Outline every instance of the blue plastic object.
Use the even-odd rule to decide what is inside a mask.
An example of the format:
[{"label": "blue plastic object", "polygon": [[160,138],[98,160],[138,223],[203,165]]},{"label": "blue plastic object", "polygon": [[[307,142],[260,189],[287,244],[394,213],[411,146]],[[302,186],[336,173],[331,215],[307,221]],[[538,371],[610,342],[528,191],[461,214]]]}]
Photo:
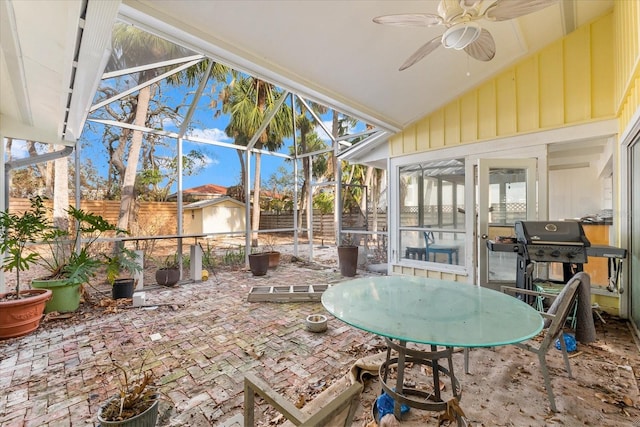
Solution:
[{"label": "blue plastic object", "polygon": [[[576,340],[574,336],[570,334],[564,332],[563,337],[567,350],[567,352],[572,352],[576,351],[577,347]],[[555,345],[556,349],[561,350],[561,344],[559,339],[560,338],[556,339]]]},{"label": "blue plastic object", "polygon": [[[388,414],[393,414],[394,410],[394,405],[395,403],[393,398],[384,392],[377,398],[376,403],[378,411],[378,420],[383,419],[381,418]],[[401,415],[406,414],[410,410],[409,406],[405,404],[401,404]]]}]

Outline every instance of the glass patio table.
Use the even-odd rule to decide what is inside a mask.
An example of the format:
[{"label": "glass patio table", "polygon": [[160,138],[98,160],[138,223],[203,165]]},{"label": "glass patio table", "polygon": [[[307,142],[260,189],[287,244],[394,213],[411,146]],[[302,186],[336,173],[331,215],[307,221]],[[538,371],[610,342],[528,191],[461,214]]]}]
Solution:
[{"label": "glass patio table", "polygon": [[[328,312],[349,325],[384,337],[387,344],[387,356],[379,371],[382,389],[395,400],[394,415],[401,420],[401,403],[415,408],[434,411],[446,411],[447,403],[442,397],[439,377],[441,372],[451,379],[451,396],[460,401],[461,387],[454,374],[452,359],[453,347],[491,347],[517,343],[536,336],[543,328],[543,319],[539,312],[524,302],[512,296],[489,289],[463,283],[420,277],[394,275],[389,276],[361,278],[340,283],[326,290],[322,296],[322,303]],[[426,391],[404,385],[405,362],[430,366],[433,376],[433,391]],[[430,351],[424,351],[413,346],[408,347],[407,342],[430,345]],[[397,377],[394,385],[388,379],[390,369],[397,366]],[[448,369],[438,363],[440,359],[448,359]],[[392,357],[392,350],[396,352],[398,357]]]}]

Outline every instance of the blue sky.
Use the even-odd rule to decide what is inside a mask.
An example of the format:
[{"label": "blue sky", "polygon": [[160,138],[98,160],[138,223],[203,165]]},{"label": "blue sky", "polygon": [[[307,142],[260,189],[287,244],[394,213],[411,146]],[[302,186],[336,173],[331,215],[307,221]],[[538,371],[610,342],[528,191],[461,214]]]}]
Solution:
[{"label": "blue sky", "polygon": [[[238,184],[240,179],[240,165],[236,150],[204,143],[185,141],[183,145],[183,152],[187,153],[191,150],[200,150],[204,155],[204,161],[200,174],[183,177],[183,190],[206,184],[215,184],[227,187]],[[192,120],[192,129],[188,134],[199,138],[226,143],[233,144],[233,139],[227,136],[224,131],[228,123],[228,116],[215,117],[211,105],[218,93],[209,85],[200,99]],[[79,142],[82,144],[81,161],[89,159],[100,175],[106,180],[108,169],[108,156],[103,140],[105,125],[87,122]],[[184,115],[195,91],[194,87],[183,89],[163,85],[160,94],[164,103]],[[262,155],[262,170],[261,175],[263,187],[267,186],[270,177],[282,166],[293,174],[293,164],[280,157]],[[177,151],[176,139],[165,137],[166,148],[157,149],[159,155],[174,156]],[[13,158],[28,157],[24,143],[16,141],[12,151]],[[169,120],[160,124],[163,130],[177,133],[181,124]],[[317,131],[319,137],[329,145],[330,138],[319,125]],[[283,153],[288,153],[293,140],[288,138],[279,151]],[[331,129],[331,112],[322,117],[326,129]],[[106,118],[99,108],[91,117]],[[252,157],[252,186],[255,161],[255,157]],[[175,192],[178,187],[174,184],[169,192]],[[357,131],[364,129],[364,124],[359,124]],[[119,134],[121,129],[115,128],[114,133]]]},{"label": "blue sky", "polygon": [[[205,162],[201,171],[197,176],[183,176],[183,189],[209,184],[215,184],[227,187],[238,184],[240,177],[240,165],[236,150],[209,144],[185,141],[183,145],[183,154],[195,149],[205,153]],[[214,118],[214,110],[212,106],[217,100],[218,93],[215,87],[209,82],[200,99],[191,121],[192,130],[186,133],[191,136],[224,143],[233,144],[233,139],[227,136],[224,131],[230,118],[224,114]],[[102,142],[102,125],[91,126],[100,130],[92,132],[86,126],[82,138],[86,147],[83,156],[90,156],[98,170],[106,176],[108,157]],[[164,104],[180,112],[181,116],[185,115],[195,92],[195,87],[181,88],[163,85],[159,96]],[[293,164],[280,157],[262,155],[261,167],[261,176],[264,187],[270,178],[281,166],[293,173]],[[163,130],[177,133],[181,124],[166,119],[161,125]],[[167,148],[158,151],[168,156],[169,148],[173,154],[177,151],[176,139],[166,138]],[[329,145],[330,138],[319,125],[317,129],[318,136]],[[322,119],[326,128],[331,130],[331,113],[327,113]],[[279,151],[288,154],[292,139],[287,139]],[[252,157],[252,183],[255,163],[255,157]],[[171,192],[177,191],[175,184]],[[100,115],[99,109],[95,115]],[[360,127],[365,128],[363,123]]]}]

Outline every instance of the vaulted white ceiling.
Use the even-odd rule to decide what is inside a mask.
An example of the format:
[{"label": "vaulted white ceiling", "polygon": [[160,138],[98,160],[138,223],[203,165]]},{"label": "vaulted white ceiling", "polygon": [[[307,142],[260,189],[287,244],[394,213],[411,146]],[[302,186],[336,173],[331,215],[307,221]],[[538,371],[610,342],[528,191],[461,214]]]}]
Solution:
[{"label": "vaulted white ceiling", "polygon": [[398,68],[420,45],[443,32],[443,28],[388,27],[373,23],[372,18],[380,15],[404,13],[436,13],[437,1],[239,0],[232,1],[146,0],[103,1],[75,1],[0,0],[0,132],[5,136],[71,144],[80,134],[85,116],[104,65],[105,52],[109,47],[111,27],[119,12],[122,18],[219,60],[389,130],[396,131],[443,105],[513,63],[610,10],[614,0],[563,0],[545,9],[517,19],[501,22],[480,21],[494,35],[497,53],[491,62],[481,62],[470,58],[462,51],[447,50],[441,47],[411,68],[400,72]]}]

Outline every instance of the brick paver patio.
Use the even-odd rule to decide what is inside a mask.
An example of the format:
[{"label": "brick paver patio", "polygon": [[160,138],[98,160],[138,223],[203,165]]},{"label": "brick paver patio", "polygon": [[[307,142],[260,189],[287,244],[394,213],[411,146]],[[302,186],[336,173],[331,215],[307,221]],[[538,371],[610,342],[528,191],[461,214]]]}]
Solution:
[{"label": "brick paver patio", "polygon": [[[172,288],[150,287],[146,292],[146,308],[83,306],[72,318],[45,321],[36,332],[24,337],[0,341],[0,427],[37,426],[95,426],[98,407],[118,390],[118,376],[111,360],[134,369],[142,366],[152,370],[163,395],[158,426],[213,426],[236,427],[243,405],[243,375],[251,369],[292,402],[309,401],[346,373],[356,359],[383,350],[382,340],[367,333],[350,327],[330,316],[328,332],[316,334],[304,330],[306,315],[325,312],[320,302],[288,303],[246,302],[251,286],[326,284],[344,280],[336,269],[315,264],[282,262],[279,268],[263,277],[254,277],[246,270],[218,271],[205,282],[183,284]],[[639,397],[633,372],[640,364],[637,347],[627,334],[620,342],[609,329],[617,322],[605,325],[598,324],[599,341],[583,349],[572,361],[576,381],[559,374],[554,380],[564,412],[550,419],[568,426],[584,425],[585,419],[594,419],[590,425],[640,427],[640,409],[635,408]],[[472,351],[473,373],[465,378],[464,408],[476,425],[516,425],[510,417],[519,417],[529,425],[548,425],[546,394],[537,380],[534,360],[510,348]],[[619,408],[614,398],[603,401],[596,390],[606,390],[630,397],[634,407]],[[487,409],[490,393],[505,378],[508,384],[493,397],[507,400],[494,414]],[[369,386],[363,398],[365,415],[359,418],[358,426],[371,420],[366,415],[374,398]],[[270,411],[258,425],[275,425],[276,414]],[[550,356],[555,370],[563,365],[559,353]],[[602,377],[586,378],[588,371],[606,372]],[[520,372],[534,380],[519,381]],[[455,361],[457,373],[461,371],[459,356]],[[427,417],[429,425],[437,425],[437,420]],[[583,389],[584,394],[576,394],[576,385]],[[374,274],[358,270],[359,276]],[[98,288],[93,294],[109,290]],[[484,423],[495,418],[496,424]],[[512,421],[498,421],[500,417]]]},{"label": "brick paver patio", "polygon": [[0,342],[0,426],[94,426],[98,406],[115,393],[119,380],[110,359],[137,369],[144,359],[145,368],[152,369],[165,397],[161,406],[161,425],[216,425],[241,411],[243,399],[243,373],[253,369],[294,401],[299,390],[310,398],[344,373],[359,352],[366,351],[376,339],[370,335],[347,326],[331,317],[327,333],[315,334],[304,330],[304,319],[308,314],[325,313],[321,303],[250,303],[246,301],[249,290],[253,285],[320,284],[343,280],[335,269],[314,267],[301,263],[284,263],[265,277],[253,277],[248,271],[218,271],[205,282],[184,284],[173,288],[157,288],[146,291],[146,305],[158,304],[157,308],[122,308],[113,314],[103,309],[78,312],[73,318],[46,322],[33,334]]}]

